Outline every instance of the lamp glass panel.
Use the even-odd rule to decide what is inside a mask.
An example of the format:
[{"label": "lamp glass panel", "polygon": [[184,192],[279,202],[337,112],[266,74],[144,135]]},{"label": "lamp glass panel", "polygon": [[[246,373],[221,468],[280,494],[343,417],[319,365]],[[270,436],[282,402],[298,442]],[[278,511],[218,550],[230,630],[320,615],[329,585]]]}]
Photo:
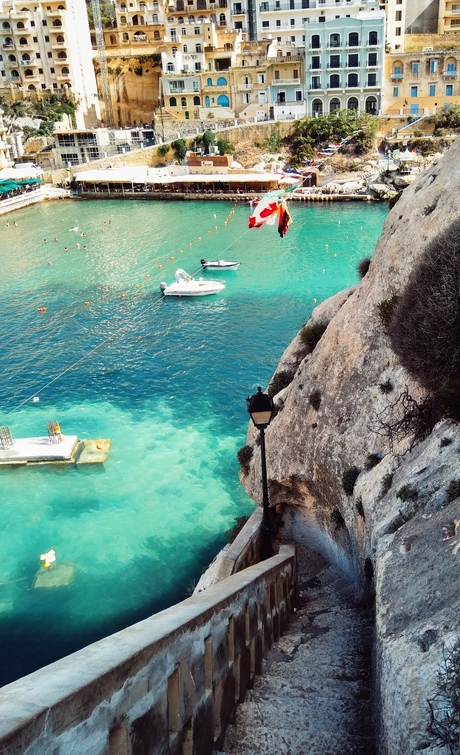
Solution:
[{"label": "lamp glass panel", "polygon": [[270,421],[272,413],[271,408],[270,410],[260,411],[255,411],[251,412],[251,416],[256,426],[263,425],[268,425]]}]

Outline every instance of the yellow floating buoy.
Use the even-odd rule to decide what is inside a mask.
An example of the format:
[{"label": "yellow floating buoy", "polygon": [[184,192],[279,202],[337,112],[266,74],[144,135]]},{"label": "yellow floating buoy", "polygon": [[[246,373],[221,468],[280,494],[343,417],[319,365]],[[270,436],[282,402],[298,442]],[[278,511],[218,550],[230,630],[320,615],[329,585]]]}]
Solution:
[{"label": "yellow floating buoy", "polygon": [[209,230],[208,229],[207,234],[211,234],[212,232],[213,231]]},{"label": "yellow floating buoy", "polygon": [[96,444],[96,449],[98,450],[102,450],[102,446],[100,444]]},{"label": "yellow floating buoy", "polygon": [[159,263],[158,268],[161,269],[162,267],[161,263],[160,265]]},{"label": "yellow floating buoy", "polygon": [[170,256],[170,260],[173,261],[174,259],[174,257],[172,256]]},{"label": "yellow floating buoy", "polygon": [[180,250],[180,253],[183,254],[183,250]]},{"label": "yellow floating buoy", "polygon": [[148,279],[150,279],[151,275],[150,277],[150,274],[147,274],[146,277]]},{"label": "yellow floating buoy", "polygon": [[126,293],[123,293],[121,297],[123,299],[125,299],[127,295]]},{"label": "yellow floating buoy", "polygon": [[190,247],[192,247],[192,242],[191,242],[187,245]]},{"label": "yellow floating buoy", "polygon": [[91,304],[91,302],[87,301],[85,302],[85,306],[90,306]]},{"label": "yellow floating buoy", "polygon": [[196,240],[201,241],[202,239],[202,237],[198,237],[198,239]]},{"label": "yellow floating buoy", "polygon": [[215,227],[216,231],[218,228],[217,224]]},{"label": "yellow floating buoy", "polygon": [[136,288],[139,289],[140,288],[140,284],[136,284]]},{"label": "yellow floating buoy", "polygon": [[224,222],[225,227],[227,225],[228,223],[228,222],[226,219]]},{"label": "yellow floating buoy", "polygon": [[44,307],[39,307],[41,308],[37,308],[37,311],[41,313],[46,312],[46,308]]}]

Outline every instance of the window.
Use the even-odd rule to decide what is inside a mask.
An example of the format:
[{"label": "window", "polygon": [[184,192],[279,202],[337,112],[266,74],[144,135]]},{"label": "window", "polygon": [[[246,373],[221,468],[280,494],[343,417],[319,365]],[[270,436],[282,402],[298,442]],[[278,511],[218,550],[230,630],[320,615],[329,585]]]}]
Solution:
[{"label": "window", "polygon": [[170,72],[174,72],[174,64],[172,62],[168,62],[167,67],[167,71]]},{"label": "window", "polygon": [[401,36],[401,27],[396,27],[395,30],[395,36]]},{"label": "window", "polygon": [[357,111],[359,106],[358,99],[354,97],[350,97],[347,104],[347,108],[350,110],[355,110]]},{"label": "window", "polygon": [[340,35],[335,33],[330,35],[330,47],[339,47],[340,45]]},{"label": "window", "polygon": [[201,62],[196,62],[195,65],[195,71],[197,72],[201,72]]},{"label": "window", "polygon": [[373,52],[368,54],[368,66],[372,67],[373,66],[377,66],[377,53],[375,52]]},{"label": "window", "polygon": [[68,67],[63,67],[61,73],[64,74],[68,75],[70,72]]},{"label": "window", "polygon": [[290,42],[295,45],[296,39],[295,35],[290,37]]},{"label": "window", "polygon": [[314,49],[319,49],[320,47],[320,36],[318,35],[313,35],[311,38],[311,48]]},{"label": "window", "polygon": [[55,73],[55,70],[52,66],[50,69],[50,73],[53,74]]},{"label": "window", "polygon": [[399,88],[397,87],[393,87],[393,97],[397,98],[399,95]]},{"label": "window", "polygon": [[200,29],[199,27],[195,27],[194,30],[194,34],[196,35],[200,35]]},{"label": "window", "polygon": [[262,28],[266,29],[269,28],[269,21],[262,21]]},{"label": "window", "polygon": [[368,80],[367,85],[370,86],[376,86],[377,84],[377,75],[374,73],[368,73]]},{"label": "window", "polygon": [[335,110],[339,110],[341,107],[340,99],[334,98],[330,101],[330,111],[331,113],[335,111]]},{"label": "window", "polygon": [[358,33],[354,32],[353,32],[349,34],[348,43],[349,47],[355,46],[359,46],[359,37]]},{"label": "window", "polygon": [[295,27],[295,19],[290,19],[290,25],[291,27]]},{"label": "window", "polygon": [[453,86],[452,84],[448,84],[447,86],[446,84],[446,96],[452,96],[453,94]]},{"label": "window", "polygon": [[33,41],[34,43],[38,43],[38,37],[33,37]]},{"label": "window", "polygon": [[315,70],[320,69],[320,56],[312,56],[311,63],[311,68]]},{"label": "window", "polygon": [[188,46],[184,44],[183,47],[183,53],[187,53],[188,51]]},{"label": "window", "polygon": [[332,68],[337,68],[341,67],[340,59],[340,55],[331,55],[330,58],[330,63],[329,67]]},{"label": "window", "polygon": [[295,95],[295,100],[298,101],[302,101],[302,91],[296,90]]},{"label": "window", "polygon": [[183,107],[187,107],[186,97],[184,96],[182,97],[181,98],[181,106]]},{"label": "window", "polygon": [[242,95],[242,100],[243,104],[250,104],[250,94],[245,92],[243,92]]},{"label": "window", "polygon": [[48,52],[47,55],[48,58],[52,58],[52,53],[50,52]]},{"label": "window", "polygon": [[419,62],[412,62],[411,67],[412,73],[414,74],[418,74],[419,72]]},{"label": "window", "polygon": [[219,25],[221,26],[225,26],[226,24],[226,18],[225,14],[220,14],[219,17]]},{"label": "window", "polygon": [[154,24],[158,24],[158,14],[153,14],[152,17],[152,23]]},{"label": "window", "polygon": [[[50,40],[49,36],[45,36],[45,38],[44,36],[45,42],[49,42]],[[34,40],[35,42],[35,37]]]},{"label": "window", "polygon": [[265,74],[258,74],[257,77],[257,83],[264,84],[265,82]]},{"label": "window", "polygon": [[436,94],[436,85],[434,84],[430,84],[429,87],[429,96],[435,96]]},{"label": "window", "polygon": [[200,106],[201,103],[200,98],[201,97],[195,96],[193,99],[193,104],[196,106]]},{"label": "window", "polygon": [[298,79],[299,77],[299,71],[296,69],[294,69],[293,72],[293,77],[294,79]]},{"label": "window", "polygon": [[199,43],[195,45],[195,51],[196,53],[200,53],[202,52],[202,48],[200,43]]},{"label": "window", "polygon": [[330,76],[330,88],[339,88],[340,86],[340,79],[339,75],[335,74],[334,74]]},{"label": "window", "polygon": [[454,72],[456,71],[455,64],[456,66],[455,62],[451,62],[447,63],[447,72]]},{"label": "window", "polygon": [[320,89],[321,87],[321,81],[319,76],[313,76],[311,82],[311,88],[314,89]]},{"label": "window", "polygon": [[398,21],[396,22],[402,21],[402,11],[396,11],[395,16],[395,21]]},{"label": "window", "polygon": [[47,21],[48,20],[44,19],[42,21],[42,26],[47,26]]},{"label": "window", "polygon": [[277,95],[277,102],[280,103],[285,103],[286,101],[286,94],[284,91],[280,91]]},{"label": "window", "polygon": [[160,32],[157,30],[155,30],[154,33],[154,40],[160,40]]},{"label": "window", "polygon": [[410,96],[413,97],[417,97],[418,95],[418,86],[411,86],[410,91]]},{"label": "window", "polygon": [[376,31],[371,31],[369,32],[368,43],[370,46],[374,46],[378,44],[378,35]]},{"label": "window", "polygon": [[227,81],[225,77],[219,77],[217,80],[217,85],[220,86],[225,86],[227,85]]},{"label": "window", "polygon": [[279,27],[277,28],[281,27],[281,21],[280,19],[276,19],[276,27]]},{"label": "window", "polygon": [[358,74],[356,73],[351,73],[349,74],[348,75],[348,87],[357,87],[358,85]]},{"label": "window", "polygon": [[122,25],[126,25],[126,18],[125,16],[121,16],[120,19],[120,24]]},{"label": "window", "polygon": [[430,60],[430,73],[436,73],[437,71],[438,65],[438,61],[436,60]]},{"label": "window", "polygon": [[124,42],[128,42],[129,40],[129,34],[125,32],[122,35],[122,41]]},{"label": "window", "polygon": [[274,73],[274,78],[275,80],[279,80],[280,78],[280,74],[279,70],[275,70]]},{"label": "window", "polygon": [[349,54],[348,57],[348,67],[358,67],[359,65],[359,55],[357,54]]}]

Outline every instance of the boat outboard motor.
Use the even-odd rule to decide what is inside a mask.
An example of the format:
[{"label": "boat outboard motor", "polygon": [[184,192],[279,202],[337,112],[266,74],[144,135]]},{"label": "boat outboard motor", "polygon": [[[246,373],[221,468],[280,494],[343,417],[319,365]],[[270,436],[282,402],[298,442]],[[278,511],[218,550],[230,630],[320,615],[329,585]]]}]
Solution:
[{"label": "boat outboard motor", "polygon": [[167,285],[165,282],[161,282],[160,285],[160,289],[163,294],[165,290]]},{"label": "boat outboard motor", "polygon": [[207,264],[205,259],[201,259],[200,262],[203,267]]}]

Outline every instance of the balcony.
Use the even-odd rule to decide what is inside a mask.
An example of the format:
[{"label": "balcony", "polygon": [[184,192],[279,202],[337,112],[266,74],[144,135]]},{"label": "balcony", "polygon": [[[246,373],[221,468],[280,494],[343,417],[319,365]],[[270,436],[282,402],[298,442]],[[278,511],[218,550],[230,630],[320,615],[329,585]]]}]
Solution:
[{"label": "balcony", "polygon": [[52,45],[51,46],[53,50],[60,50],[65,49],[67,48],[67,44],[64,42],[56,43],[52,43]]},{"label": "balcony", "polygon": [[39,62],[35,59],[32,59],[28,60],[23,60],[19,61],[19,65],[23,68],[33,67],[37,67],[39,66]]},{"label": "balcony", "polygon": [[457,77],[458,73],[458,70],[452,70],[450,71],[445,71],[443,72],[443,76],[446,78],[453,78]]},{"label": "balcony", "polygon": [[62,16],[65,11],[66,10],[58,9],[54,9],[52,10],[48,10],[47,13],[47,17],[50,18],[62,17]]},{"label": "balcony", "polygon": [[390,77],[393,80],[401,80],[404,78],[404,74],[401,72],[391,72]]},{"label": "balcony", "polygon": [[33,83],[40,83],[41,79],[39,75],[38,74],[34,74],[31,76],[23,76],[23,81],[28,84]]},{"label": "balcony", "polygon": [[239,84],[238,87],[238,91],[252,91],[253,87],[252,88],[252,84]]},{"label": "balcony", "polygon": [[244,6],[238,5],[234,5],[232,11],[232,15],[235,16],[246,15],[246,9]]},{"label": "balcony", "polygon": [[18,68],[19,66],[19,62],[17,61],[10,61],[8,60],[4,62],[5,67],[10,68]]},{"label": "balcony", "polygon": [[274,79],[271,81],[271,85],[274,86],[297,85],[298,85],[302,82],[300,78],[286,78],[284,79]]},{"label": "balcony", "polygon": [[25,43],[21,44],[17,43],[16,47],[20,50],[34,50],[34,44],[28,41]]}]

